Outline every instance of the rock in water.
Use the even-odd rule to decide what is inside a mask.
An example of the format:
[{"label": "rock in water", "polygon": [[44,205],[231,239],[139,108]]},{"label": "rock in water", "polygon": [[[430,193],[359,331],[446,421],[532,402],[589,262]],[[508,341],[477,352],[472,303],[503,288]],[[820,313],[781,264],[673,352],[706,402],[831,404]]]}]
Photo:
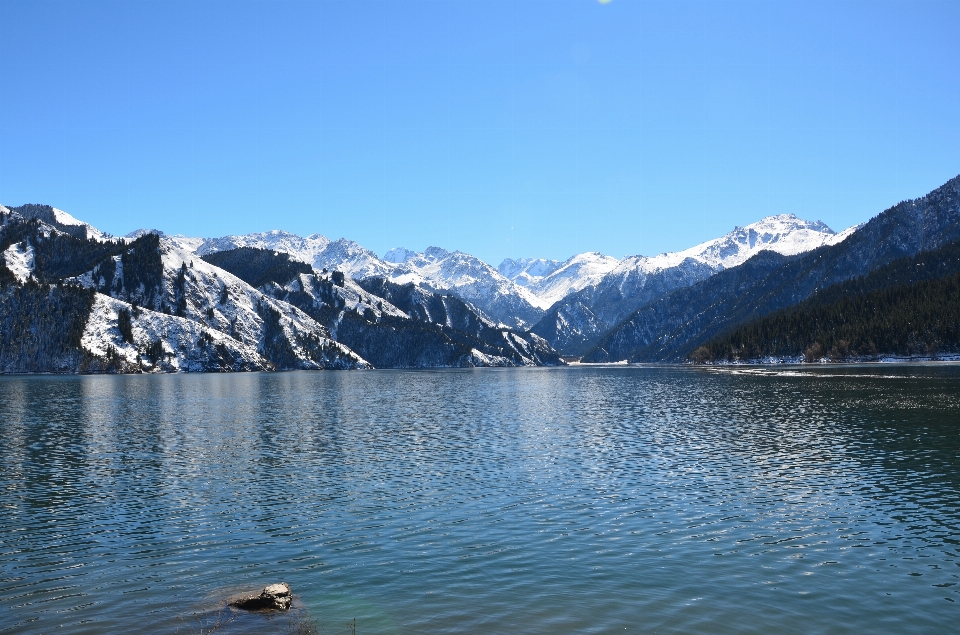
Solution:
[{"label": "rock in water", "polygon": [[230,606],[246,610],[277,610],[284,611],[290,608],[292,601],[292,596],[289,586],[285,583],[271,584],[264,588],[262,592],[258,595],[254,595],[241,598],[230,603]]}]

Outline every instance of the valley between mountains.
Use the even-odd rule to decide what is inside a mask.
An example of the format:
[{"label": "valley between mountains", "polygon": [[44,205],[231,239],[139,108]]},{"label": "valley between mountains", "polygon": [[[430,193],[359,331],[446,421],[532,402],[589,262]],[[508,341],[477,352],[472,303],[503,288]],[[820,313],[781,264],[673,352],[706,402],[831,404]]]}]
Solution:
[{"label": "valley between mountains", "polygon": [[350,240],[275,231],[217,238],[176,237],[151,228],[116,239],[54,207],[30,204],[0,209],[0,373],[165,372],[561,365],[570,362],[636,362],[857,361],[895,356],[935,358],[960,354],[957,277],[960,272],[960,176],[923,197],[898,203],[863,224],[837,232],[822,223],[778,214],[679,252],[619,258],[589,251],[561,261],[532,258],[504,260],[497,268],[468,254],[432,246],[421,253],[398,247],[380,256]]}]

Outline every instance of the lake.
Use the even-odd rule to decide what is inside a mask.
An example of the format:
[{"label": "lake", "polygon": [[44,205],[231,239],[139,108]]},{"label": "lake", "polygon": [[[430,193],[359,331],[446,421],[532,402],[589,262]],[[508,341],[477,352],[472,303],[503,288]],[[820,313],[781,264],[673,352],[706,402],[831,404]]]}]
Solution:
[{"label": "lake", "polygon": [[[932,364],[770,368],[612,367],[57,377],[0,376],[0,633],[207,633],[290,633],[312,621],[324,634],[461,633],[944,633],[960,614],[960,365]],[[294,615],[270,618],[221,612],[224,597],[279,581],[288,581],[298,599]]]}]

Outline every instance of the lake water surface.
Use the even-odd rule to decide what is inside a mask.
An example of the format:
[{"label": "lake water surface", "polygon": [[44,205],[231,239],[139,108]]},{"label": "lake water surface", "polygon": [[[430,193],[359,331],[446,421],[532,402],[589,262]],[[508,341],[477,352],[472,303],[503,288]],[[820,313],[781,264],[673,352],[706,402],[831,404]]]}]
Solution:
[{"label": "lake water surface", "polygon": [[[210,627],[225,596],[283,580],[298,594],[299,618],[313,620],[328,634],[452,633],[944,633],[958,627],[960,601],[960,366],[902,365],[752,370],[650,367],[276,373],[268,374],[0,378],[0,633],[198,633]],[[216,632],[292,632],[292,620],[239,617]]]}]

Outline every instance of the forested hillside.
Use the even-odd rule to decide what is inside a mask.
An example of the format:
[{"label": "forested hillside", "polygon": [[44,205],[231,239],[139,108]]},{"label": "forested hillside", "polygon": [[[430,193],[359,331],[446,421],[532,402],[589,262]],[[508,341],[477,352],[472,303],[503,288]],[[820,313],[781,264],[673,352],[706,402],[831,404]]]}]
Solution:
[{"label": "forested hillside", "polygon": [[0,265],[0,373],[55,371],[69,371],[88,367],[95,360],[81,348],[81,339],[94,299],[94,291],[74,285],[48,285],[30,281],[23,285],[17,284],[5,266]]},{"label": "forested hillside", "polygon": [[254,287],[260,287],[269,282],[274,282],[282,286],[286,284],[302,273],[313,274],[313,268],[308,264],[291,260],[289,255],[268,250],[248,247],[242,247],[236,249],[212,253],[204,255],[202,259],[232,273]]},{"label": "forested hillside", "polygon": [[709,342],[692,353],[690,358],[696,362],[757,360],[770,357],[803,359],[809,363],[825,358],[835,361],[876,358],[884,356],[928,356],[934,358],[940,354],[960,352],[960,276],[952,276],[943,280],[927,281],[842,299],[830,304],[781,311],[738,329],[732,334]]},{"label": "forested hillside", "polygon": [[858,358],[874,358],[885,355],[926,356],[960,352],[960,241],[941,248],[894,261],[868,274],[825,289],[797,306],[779,311],[738,328],[724,336],[715,338],[690,354],[694,362],[755,360],[768,357],[801,358],[808,362],[826,358],[836,361]]}]

